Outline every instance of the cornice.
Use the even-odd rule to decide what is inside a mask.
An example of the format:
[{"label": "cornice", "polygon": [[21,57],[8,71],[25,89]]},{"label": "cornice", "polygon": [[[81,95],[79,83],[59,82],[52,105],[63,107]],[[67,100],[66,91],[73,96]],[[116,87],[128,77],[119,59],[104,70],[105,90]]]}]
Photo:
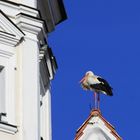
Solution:
[{"label": "cornice", "polygon": [[0,28],[1,26],[0,33],[0,44],[2,44],[15,47],[16,46],[23,40],[25,34],[8,18],[0,9]]},{"label": "cornice", "polygon": [[18,4],[10,1],[4,0],[0,0],[0,9],[10,17],[14,17],[12,18],[16,17],[14,16],[20,13],[28,14],[28,15],[36,17],[40,17],[40,14],[38,10],[34,8],[21,4]]},{"label": "cornice", "polygon": [[26,15],[26,14],[21,13],[17,15],[16,15],[15,19],[16,21],[16,25],[24,32],[26,32],[26,36],[28,32],[29,33],[34,34],[38,36],[38,35],[40,36],[42,37],[39,37],[43,39],[46,35],[46,31],[47,33],[46,29],[45,22],[42,20],[38,18],[34,18],[36,17]]},{"label": "cornice", "polygon": [[15,47],[21,42],[22,42],[23,38],[20,39],[15,37],[14,35],[9,34],[5,32],[5,33],[0,31],[0,44],[3,44],[8,46]]}]

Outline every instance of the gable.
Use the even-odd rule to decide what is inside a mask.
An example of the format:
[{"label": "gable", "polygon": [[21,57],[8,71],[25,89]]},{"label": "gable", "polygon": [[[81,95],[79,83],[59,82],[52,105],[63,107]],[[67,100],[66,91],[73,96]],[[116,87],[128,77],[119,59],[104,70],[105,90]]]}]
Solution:
[{"label": "gable", "polygon": [[93,110],[88,118],[78,130],[76,135],[75,140],[93,140],[91,139],[98,140],[121,140],[121,138],[117,133],[112,125],[103,118],[100,111],[98,110]]},{"label": "gable", "polygon": [[2,31],[6,32],[2,26],[1,24],[0,26],[0,31]]},{"label": "gable", "polygon": [[24,33],[10,20],[0,9],[0,32],[1,32],[11,35],[17,39],[21,39],[24,35]]},{"label": "gable", "polygon": [[83,134],[79,140],[93,140],[91,139],[98,140],[116,140],[116,138],[111,132],[104,124],[99,124],[101,123],[97,122],[93,124],[91,124],[91,123],[87,125],[88,126],[84,129]]},{"label": "gable", "polygon": [[[113,139],[112,139],[107,136],[107,134],[101,129],[97,127],[88,130],[88,132],[86,133],[86,135],[85,134],[83,138],[81,137],[81,139],[85,139],[85,140],[113,140]],[[80,139],[79,139],[80,140]],[[115,140],[115,139],[114,140]]]}]

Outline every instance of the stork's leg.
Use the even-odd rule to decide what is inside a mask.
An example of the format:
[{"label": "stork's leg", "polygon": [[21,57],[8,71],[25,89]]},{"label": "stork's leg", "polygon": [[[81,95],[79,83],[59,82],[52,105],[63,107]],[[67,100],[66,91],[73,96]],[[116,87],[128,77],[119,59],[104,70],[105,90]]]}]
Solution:
[{"label": "stork's leg", "polygon": [[98,92],[98,100],[97,98],[98,102],[98,110],[100,110],[100,94]]},{"label": "stork's leg", "polygon": [[95,107],[93,108],[97,109],[97,94],[98,93],[94,92],[94,97]]}]

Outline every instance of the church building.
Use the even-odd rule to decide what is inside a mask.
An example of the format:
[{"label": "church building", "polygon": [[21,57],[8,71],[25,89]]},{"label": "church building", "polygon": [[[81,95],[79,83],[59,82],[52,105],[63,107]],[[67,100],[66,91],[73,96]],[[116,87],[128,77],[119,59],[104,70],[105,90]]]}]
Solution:
[{"label": "church building", "polygon": [[55,30],[56,26],[57,25],[67,19],[67,16],[65,10],[64,5],[62,0],[0,0],[0,140],[52,140],[51,121],[51,94],[50,83],[54,76],[57,69],[57,63],[55,57],[51,48],[48,43],[48,34]]}]

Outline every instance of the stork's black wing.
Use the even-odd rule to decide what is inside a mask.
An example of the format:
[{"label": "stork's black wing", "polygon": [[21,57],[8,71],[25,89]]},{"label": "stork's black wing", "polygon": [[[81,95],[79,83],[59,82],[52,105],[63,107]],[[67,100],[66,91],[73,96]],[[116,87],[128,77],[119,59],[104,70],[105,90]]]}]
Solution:
[{"label": "stork's black wing", "polygon": [[106,80],[100,77],[96,78],[101,82],[102,86],[104,86],[105,89],[106,87],[106,91],[111,97],[113,95],[112,90],[112,88]]}]

